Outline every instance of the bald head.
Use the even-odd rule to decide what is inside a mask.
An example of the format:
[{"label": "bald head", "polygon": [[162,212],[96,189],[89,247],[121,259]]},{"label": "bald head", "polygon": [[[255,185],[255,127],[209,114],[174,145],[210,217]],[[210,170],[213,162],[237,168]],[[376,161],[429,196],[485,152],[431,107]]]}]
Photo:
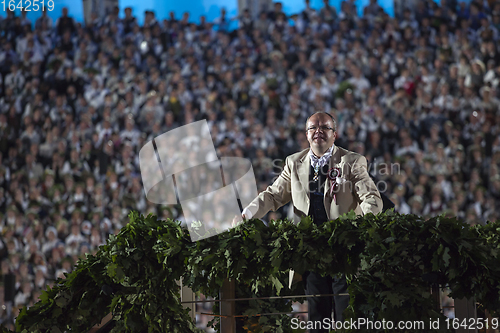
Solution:
[{"label": "bald head", "polygon": [[330,117],[333,122],[334,126],[333,127],[336,131],[336,122],[333,116],[329,113],[321,111],[318,111],[307,118],[306,123],[306,130],[307,128],[307,124],[310,118],[316,115],[320,114],[325,115],[329,117]]}]

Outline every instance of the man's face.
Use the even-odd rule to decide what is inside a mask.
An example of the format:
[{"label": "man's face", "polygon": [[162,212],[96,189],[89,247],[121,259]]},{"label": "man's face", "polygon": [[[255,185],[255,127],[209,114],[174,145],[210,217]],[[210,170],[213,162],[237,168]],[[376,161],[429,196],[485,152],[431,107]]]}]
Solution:
[{"label": "man's face", "polygon": [[336,131],[333,130],[334,124],[332,120],[328,115],[319,113],[310,117],[306,124],[306,131],[307,139],[314,153],[318,153],[322,154],[332,146],[335,141],[336,137]]}]

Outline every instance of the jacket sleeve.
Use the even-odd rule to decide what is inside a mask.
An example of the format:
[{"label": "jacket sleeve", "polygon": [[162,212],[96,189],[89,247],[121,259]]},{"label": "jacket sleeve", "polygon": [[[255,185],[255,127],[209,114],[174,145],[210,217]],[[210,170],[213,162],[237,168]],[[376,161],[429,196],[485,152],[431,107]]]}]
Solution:
[{"label": "jacket sleeve", "polygon": [[357,198],[361,209],[364,214],[370,213],[377,214],[382,211],[383,204],[381,196],[374,182],[369,175],[367,169],[367,159],[363,156],[360,155],[353,163],[351,169],[351,178],[354,194]]},{"label": "jacket sleeve", "polygon": [[288,156],[285,161],[284,169],[272,185],[268,186],[267,189],[262,192],[246,207],[252,214],[252,218],[261,218],[267,214],[271,210],[275,211],[284,205],[291,201],[291,168]]}]

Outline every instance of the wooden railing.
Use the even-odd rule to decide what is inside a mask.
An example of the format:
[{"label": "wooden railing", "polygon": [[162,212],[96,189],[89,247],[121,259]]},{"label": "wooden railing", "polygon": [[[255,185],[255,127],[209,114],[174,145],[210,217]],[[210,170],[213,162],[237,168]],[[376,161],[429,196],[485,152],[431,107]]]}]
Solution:
[{"label": "wooden railing", "polygon": [[[178,282],[180,288],[181,302],[185,308],[189,309],[189,314],[194,322],[196,319],[196,314],[220,317],[220,329],[219,333],[236,333],[236,318],[241,317],[247,317],[247,315],[241,315],[237,314],[235,305],[237,301],[253,300],[257,298],[237,298],[235,292],[236,288],[236,284],[234,280],[226,279],[220,291],[218,300],[208,300],[203,302],[220,302],[220,311],[218,314],[214,313],[196,312],[196,304],[203,301],[196,300],[196,293],[182,283],[182,280]],[[454,309],[455,318],[460,318],[461,321],[465,320],[466,323],[476,323],[478,318],[477,315],[477,305],[474,299],[454,299],[454,306],[450,307]],[[102,320],[100,324],[94,326],[88,333],[101,333],[108,332],[111,327],[112,314],[108,313]],[[321,296],[335,296],[332,294],[323,295],[304,295],[282,296],[261,297],[257,299],[316,297]],[[441,304],[441,292],[439,288],[432,288],[432,294],[436,298],[437,304]],[[478,333],[478,328],[468,329],[461,327],[456,329],[456,333]],[[491,327],[485,328],[482,332],[489,333],[499,332]],[[259,313],[254,316],[284,314],[282,313]],[[491,323],[492,318],[486,310],[485,314]],[[298,314],[304,312],[288,312],[285,314]],[[473,328],[476,325],[468,325]],[[439,307],[442,310],[446,307]]]},{"label": "wooden railing", "polygon": [[[245,315],[240,315],[235,312],[235,303],[238,301],[254,300],[256,298],[237,298],[235,294],[236,284],[234,280],[226,279],[219,293],[221,299],[217,300],[211,300],[208,302],[220,302],[220,313],[197,313],[195,304],[197,303],[195,293],[189,288],[181,285],[181,301],[186,307],[190,309],[191,318],[196,321],[196,314],[221,317],[219,333],[236,333],[236,318],[241,317],[248,317]],[[456,299],[453,306],[455,314],[455,318],[460,318],[468,323],[477,322],[477,311],[475,299]],[[287,298],[298,298],[338,296],[346,295],[348,294],[325,294],[321,295],[301,295],[283,296],[261,297],[257,299]],[[432,288],[432,295],[436,298],[437,304],[441,304],[441,290],[438,288]],[[456,333],[477,333],[478,329],[466,329],[461,327],[456,330]],[[494,329],[490,327],[485,329],[485,333],[495,333]],[[282,314],[283,313],[272,313],[270,314],[263,313],[254,315],[256,316]],[[285,314],[297,314],[303,312],[288,312]],[[493,318],[486,312],[487,317],[491,320]],[[440,311],[444,308],[440,306]],[[472,327],[475,325],[469,325]]]}]

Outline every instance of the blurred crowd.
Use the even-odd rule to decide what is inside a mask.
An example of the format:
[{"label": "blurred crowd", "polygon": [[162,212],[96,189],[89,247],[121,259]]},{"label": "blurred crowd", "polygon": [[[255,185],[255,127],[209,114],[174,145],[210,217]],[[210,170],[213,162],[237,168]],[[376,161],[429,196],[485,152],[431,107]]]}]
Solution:
[{"label": "blurred crowd", "polygon": [[[500,55],[498,45],[500,22],[500,1],[440,2],[416,0],[414,8],[392,18],[373,0],[369,2],[360,18],[354,0],[343,1],[339,12],[325,0],[323,8],[315,11],[306,0],[303,12],[287,17],[280,2],[253,18],[247,10],[238,19],[238,29],[229,31],[231,20],[222,9],[219,19],[209,23],[203,16],[196,25],[185,12],[179,20],[172,12],[167,19],[157,19],[153,11],[145,11],[142,26],[130,8],[116,8],[102,19],[94,13],[86,25],[74,21],[66,7],[55,22],[44,13],[34,22],[10,12],[0,20],[0,247],[1,275],[15,274],[14,308],[9,317],[3,307],[0,323],[10,325],[20,306],[33,304],[47,284],[68,272],[85,253],[92,253],[127,222],[128,211],[154,212],[163,218],[179,218],[182,211],[152,204],[144,197],[137,154],[143,145],[158,135],[182,125],[206,118],[219,155],[251,158],[260,189],[264,189],[279,173],[279,164],[287,155],[308,147],[304,127],[307,116],[317,111],[331,112],[337,119],[338,145],[366,156],[379,189],[391,198],[399,212],[430,216],[446,213],[476,225],[499,218],[500,182]],[[275,219],[290,215],[286,206],[268,217]],[[1,303],[6,290],[4,285],[0,289]]]}]

